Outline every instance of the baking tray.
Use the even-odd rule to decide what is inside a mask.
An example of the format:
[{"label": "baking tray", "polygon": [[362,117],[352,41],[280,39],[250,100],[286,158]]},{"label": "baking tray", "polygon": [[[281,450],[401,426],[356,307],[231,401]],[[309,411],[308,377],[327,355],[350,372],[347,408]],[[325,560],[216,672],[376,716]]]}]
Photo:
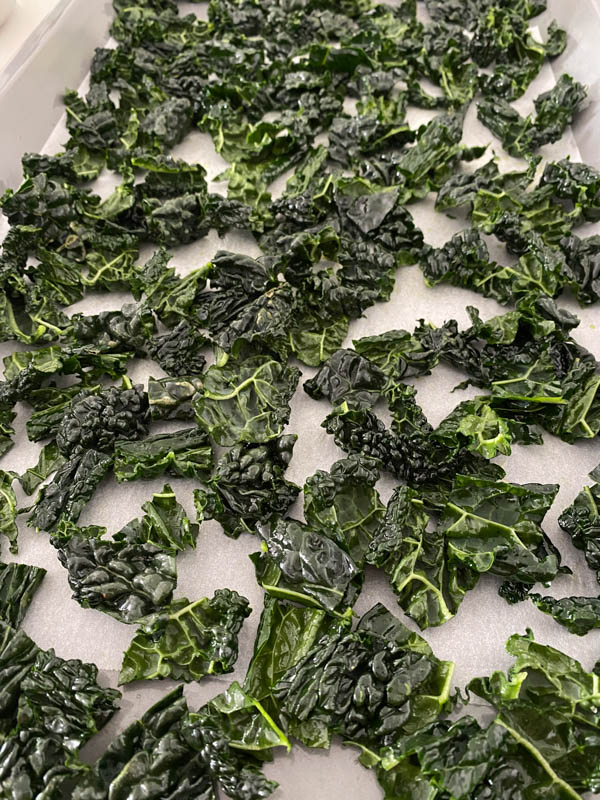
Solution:
[{"label": "baking tray", "polygon": [[[60,99],[64,88],[83,85],[94,46],[106,45],[112,12],[109,2],[61,0],[0,77],[0,187],[19,185],[21,154],[28,149],[55,153],[67,139]],[[472,677],[511,665],[503,645],[510,634],[532,628],[537,640],[562,649],[590,670],[600,654],[600,630],[581,638],[571,635],[528,603],[510,606],[497,595],[498,580],[484,575],[475,590],[468,593],[455,619],[424,634],[437,656],[457,662],[452,682],[461,687]],[[48,571],[24,622],[25,631],[43,648],[53,647],[61,657],[92,661],[99,666],[101,683],[115,687],[122,656],[136,630],[95,610],[85,610],[72,600],[66,576],[46,535],[34,532],[21,520],[18,557],[13,557],[3,548],[2,559],[44,566]],[[522,113],[532,110],[532,98],[553,86],[556,76],[566,71],[589,87],[589,104],[560,143],[541,148],[545,160],[566,156],[600,167],[600,60],[596,51],[600,37],[600,7],[595,0],[577,3],[549,0],[547,12],[534,21],[543,32],[552,17],[568,30],[567,51],[545,68],[516,105]],[[247,555],[257,550],[257,540],[247,535],[236,541],[226,538],[216,522],[203,523],[196,550],[178,556],[178,595],[196,599],[228,586],[249,597],[253,610],[240,635],[240,656],[233,674],[186,686],[188,702],[193,709],[224,689],[232,679],[244,679],[264,598]],[[546,433],[544,446],[514,447],[512,456],[498,460],[507,471],[507,480],[518,482],[557,482],[562,486],[543,526],[576,574],[557,578],[548,591],[556,596],[599,593],[593,574],[557,524],[557,516],[586,483],[588,472],[600,462],[600,442],[584,441],[571,446]],[[279,755],[264,771],[280,783],[275,800],[298,800],[305,797],[372,800],[382,797],[374,775],[356,763],[357,751],[335,742],[328,753],[295,746],[290,755]],[[465,327],[469,321],[464,306],[476,304],[484,318],[505,310],[494,301],[454,287],[426,288],[417,266],[399,269],[391,302],[370,308],[362,319],[352,322],[347,340],[396,328],[412,329],[420,318],[439,324],[453,316]],[[300,434],[287,477],[300,484],[318,468],[325,469],[344,455],[319,425],[330,409],[327,401],[315,402],[299,389],[294,398],[288,431]],[[113,532],[139,513],[141,504],[164,484],[162,479],[119,485],[112,478],[103,483],[83,513],[79,524],[104,524]],[[170,681],[152,681],[124,688],[120,711],[84,749],[81,757],[92,762],[116,734],[176,684]],[[431,376],[414,380],[418,402],[435,425],[459,402],[477,391],[451,392],[465,375],[440,365]],[[182,274],[209,260],[217,249],[225,248],[256,256],[260,253],[251,236],[237,233],[220,238],[213,232],[203,240],[174,250],[173,262]],[[429,244],[439,246],[463,226],[434,211],[432,198],[409,207]],[[203,163],[212,178],[226,166],[207,136],[195,131],[175,149],[175,156]],[[600,359],[600,309],[579,307],[571,297],[563,296],[559,303],[581,317],[573,336]],[[416,631],[415,625],[402,614],[384,576],[370,569],[355,611],[360,615],[379,600]],[[26,440],[22,408],[15,421],[17,445],[0,461],[0,467],[21,472],[36,461],[41,446]],[[492,143],[504,170],[521,164],[502,153],[500,146],[477,121],[472,106],[465,125],[466,144]],[[124,292],[84,299],[71,310],[90,313],[119,307],[130,298]],[[136,360],[129,372],[135,382],[162,375],[158,367]],[[172,481],[179,499],[192,516],[192,480]],[[205,17],[207,4],[182,3],[180,11]],[[385,477],[378,486],[385,503],[394,488],[394,480]],[[106,174],[94,188],[105,196],[116,183]],[[431,113],[412,109],[408,120],[414,125],[431,117]],[[499,248],[491,256],[508,263],[506,251]],[[13,343],[0,346],[0,357],[15,349]],[[290,513],[301,517],[301,503],[296,503]],[[282,189],[286,179],[277,179],[274,194]],[[303,381],[316,371],[302,367]],[[593,225],[586,225],[582,235],[595,232]],[[225,185],[214,183],[212,188],[223,191]]]}]

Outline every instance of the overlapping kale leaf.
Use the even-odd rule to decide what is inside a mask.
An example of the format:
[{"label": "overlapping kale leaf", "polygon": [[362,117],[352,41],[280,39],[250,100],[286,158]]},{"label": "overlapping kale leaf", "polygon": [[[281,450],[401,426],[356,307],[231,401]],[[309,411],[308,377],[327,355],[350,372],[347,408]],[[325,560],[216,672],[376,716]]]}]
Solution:
[{"label": "overlapping kale leaf", "polygon": [[136,634],[124,656],[119,678],[121,685],[132,681],[171,677],[177,680],[198,681],[205,675],[221,674],[231,672],[237,659],[238,649],[237,637],[245,619],[251,611],[247,600],[234,591],[222,589],[216,591],[212,599],[206,598],[193,602],[183,598],[173,601],[169,607],[154,616],[150,624],[146,624]]},{"label": "overlapping kale leaf", "polygon": [[189,546],[195,547],[198,526],[192,525],[168,485],[142,508],[147,512],[142,519],[134,519],[110,539],[105,538],[106,529],[95,526],[80,528],[66,523],[59,527],[52,540],[57,549],[59,559],[69,574],[69,584],[74,593],[73,597],[84,607],[98,609],[126,623],[152,623],[155,614],[165,611],[171,602],[177,578],[175,554]]},{"label": "overlapping kale leaf", "polygon": [[13,628],[18,629],[21,623],[37,589],[42,581],[46,573],[44,568],[14,563],[5,564],[0,562],[0,619]]},{"label": "overlapping kale leaf", "polygon": [[96,681],[97,667],[77,660],[65,660],[55,655],[53,650],[43,651],[21,630],[16,630],[0,619],[0,673],[4,678],[0,692],[0,729],[2,736],[0,747],[0,784],[10,797],[59,797],[73,779],[87,770],[78,757],[79,750],[114,714],[120,693],[113,689],[102,688]]},{"label": "overlapping kale leaf", "polygon": [[351,610],[362,585],[363,576],[359,568],[345,551],[328,536],[318,532],[294,519],[282,518],[268,530],[260,531],[263,538],[262,550],[249,556],[255,565],[257,580],[266,591],[273,596],[318,609],[322,609],[339,616],[351,616]]},{"label": "overlapping kale leaf", "polygon": [[181,686],[164,697],[113,741],[88,772],[81,776],[73,792],[73,800],[104,800],[117,794],[129,798],[139,790],[172,794],[188,799],[215,800],[218,785],[233,800],[258,800],[269,795],[276,787],[275,783],[266,779],[260,768],[263,759],[268,758],[272,747],[286,744],[279,731],[260,712],[249,697],[234,683],[229,691],[219,696],[195,713],[189,712]]},{"label": "overlapping kale leaf", "polygon": [[199,520],[216,519],[222,526],[226,535],[236,538],[243,532],[255,533],[258,523],[267,524],[273,517],[283,515],[299,493],[300,488],[284,478],[285,471],[292,457],[293,449],[297,439],[297,435],[285,435],[261,444],[242,443],[235,445],[220,459],[215,472],[207,484],[207,488],[194,490],[194,500]]}]

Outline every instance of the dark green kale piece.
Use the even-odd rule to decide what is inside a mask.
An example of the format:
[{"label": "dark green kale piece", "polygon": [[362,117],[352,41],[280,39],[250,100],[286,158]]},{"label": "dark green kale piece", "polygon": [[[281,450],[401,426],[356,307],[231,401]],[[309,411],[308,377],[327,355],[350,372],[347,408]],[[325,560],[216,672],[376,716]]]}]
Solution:
[{"label": "dark green kale piece", "polygon": [[184,430],[162,434],[156,434],[137,441],[116,441],[115,448],[114,474],[118,482],[151,478],[164,474],[201,479],[209,475],[213,465],[212,449],[207,432],[195,428],[189,428]]},{"label": "dark green kale piece", "polygon": [[566,283],[575,294],[579,302],[586,305],[597,302],[600,298],[600,236],[594,235],[581,239],[575,235],[571,235],[561,240],[560,245],[565,257],[563,268]]},{"label": "dark green kale piece", "polygon": [[124,305],[120,311],[104,311],[96,315],[88,316],[81,314],[76,314],[71,317],[71,326],[70,336],[74,344],[93,343],[106,353],[134,351],[137,355],[144,357],[148,348],[150,340],[155,331],[155,323],[153,315],[149,308],[131,303]]},{"label": "dark green kale piece", "polygon": [[315,376],[304,383],[304,390],[315,400],[325,397],[335,406],[344,401],[350,408],[370,408],[375,405],[382,393],[386,380],[385,374],[374,364],[354,351],[347,349],[339,350],[323,364]]},{"label": "dark green kale piece", "polygon": [[200,395],[203,385],[202,378],[191,376],[180,376],[175,378],[165,378],[157,379],[150,377],[148,383],[148,401],[150,413],[152,420],[164,420],[168,419],[187,420],[193,420],[194,416],[193,402]]},{"label": "dark green kale piece", "polygon": [[31,602],[34,594],[41,583],[46,573],[45,569],[29,565],[13,563],[7,564],[0,563],[0,619],[15,629],[19,627]]},{"label": "dark green kale piece", "polygon": [[536,593],[530,593],[529,597],[540,610],[551,616],[560,624],[572,633],[581,636],[596,628],[600,627],[600,597],[571,596],[558,599],[551,596],[542,596]]},{"label": "dark green kale piece", "polygon": [[[322,610],[300,606],[265,594],[264,604],[255,641],[253,654],[243,685],[245,690],[260,703],[275,720],[279,717],[279,705],[272,694],[281,678],[315,647],[323,637],[338,634],[349,627],[350,621],[334,617]],[[298,722],[297,738],[305,740],[309,736],[311,746],[327,746],[330,738],[326,725],[314,721],[305,726]],[[296,724],[289,724],[289,732],[295,734]]]},{"label": "dark green kale piece", "polygon": [[215,519],[221,524],[226,535],[236,539],[243,532],[255,533],[257,523],[267,524],[273,517],[284,515],[299,493],[300,487],[284,478],[285,471],[291,460],[297,435],[286,435],[261,444],[242,443],[235,445],[219,460],[215,472],[207,484],[207,488],[194,490],[194,500],[199,520]]},{"label": "dark green kale piece", "polygon": [[598,695],[598,677],[584,670],[579,662],[554,648],[536,643],[530,631],[525,636],[514,635],[507,641],[507,650],[516,660],[506,676],[503,672],[495,672],[488,678],[476,678],[468,684],[469,691],[491,703],[497,711],[496,723],[506,730],[517,743],[523,746],[545,774],[545,783],[549,790],[548,796],[578,800],[585,791],[598,792],[598,723],[596,710]]},{"label": "dark green kale piece", "polygon": [[205,356],[200,352],[208,340],[186,321],[182,320],[171,331],[154,336],[148,344],[148,354],[170,377],[180,377],[199,374],[203,371],[206,361]]},{"label": "dark green kale piece", "polygon": [[66,411],[57,431],[56,439],[59,450],[66,457],[78,456],[92,448],[97,451],[111,453],[117,441],[124,439],[140,439],[148,433],[148,398],[141,385],[127,388],[110,387],[101,391],[96,395],[91,395],[74,401]]},{"label": "dark green kale piece", "polygon": [[286,739],[268,718],[261,713],[254,700],[234,682],[229,690],[215,698],[195,713],[189,713],[181,686],[166,695],[111,743],[91,769],[81,776],[73,792],[73,800],[105,800],[116,795],[132,800],[140,789],[152,793],[160,792],[161,796],[175,795],[183,800],[216,800],[218,786],[233,800],[259,800],[269,795],[276,787],[275,783],[266,779],[261,771],[262,761],[270,757],[271,747],[288,744]]},{"label": "dark green kale piece", "polygon": [[489,573],[530,586],[538,582],[547,583],[553,580],[559,572],[564,571],[560,566],[560,555],[541,527],[542,520],[550,507],[558,489],[557,485],[528,484],[518,485],[458,475],[442,514],[440,529],[447,542],[448,558],[478,573]]},{"label": "dark green kale piece", "polygon": [[150,541],[127,542],[102,538],[102,532],[95,529],[78,529],[66,537],[55,537],[53,542],[57,548],[60,562],[68,571],[69,584],[73,592],[73,598],[85,608],[96,608],[126,623],[138,623],[167,607],[171,601],[176,582],[175,556]]},{"label": "dark green kale piece", "polygon": [[[403,732],[411,732],[436,719],[448,701],[453,663],[438,660],[422,638],[409,630],[381,604],[377,604],[362,617],[355,631],[329,635],[321,639],[311,651],[286,672],[275,687],[274,696],[280,704],[282,717],[296,723],[314,722],[327,727],[328,731],[342,736],[346,740],[372,749],[391,743]],[[305,737],[304,742],[311,745],[310,738]]]},{"label": "dark green kale piece", "polygon": [[18,511],[17,506],[17,499],[12,484],[17,476],[13,473],[0,470],[0,533],[8,540],[10,552],[14,554],[18,553],[18,543],[17,545],[18,531],[16,520]]},{"label": "dark green kale piece", "polygon": [[18,479],[25,494],[30,495],[38,488],[38,486],[63,465],[66,461],[65,457],[58,451],[58,447],[55,441],[53,441],[43,447],[40,453],[37,464],[33,467],[27,469]]},{"label": "dark green kale piece", "polygon": [[546,164],[540,180],[540,186],[552,186],[554,197],[567,202],[572,208],[572,213],[577,217],[581,216],[585,221],[594,222],[600,220],[600,172],[591,166],[577,162],[571,162],[568,158],[559,161]]},{"label": "dark green kale piece", "polygon": [[238,635],[244,620],[251,612],[247,599],[232,590],[223,589],[215,591],[213,598],[190,602],[185,597],[173,601],[169,607],[155,616],[150,625],[146,625],[138,631],[125,653],[118,682],[124,684],[132,681],[171,677],[176,680],[197,681],[206,675],[224,674],[232,671],[238,655]]},{"label": "dark green kale piece", "polygon": [[300,376],[298,369],[280,363],[267,356],[256,355],[239,362],[231,359],[223,366],[213,366],[204,374],[202,391],[194,400],[194,408],[198,425],[206,430],[218,445],[230,446],[240,442],[261,443],[280,436],[289,418],[290,410],[289,402],[294,392]]},{"label": "dark green kale piece", "polygon": [[358,567],[362,567],[372,539],[386,511],[374,486],[380,477],[376,462],[366,457],[354,455],[333,464],[329,472],[318,470],[306,480],[304,487],[304,516],[309,527],[329,537],[348,553]]},{"label": "dark green kale piece", "polygon": [[[574,546],[583,552],[588,566],[596,572],[596,576],[600,584],[600,484],[595,481],[594,485],[585,487],[576,497],[572,504],[562,511],[558,521],[561,528],[569,535]],[[597,482],[600,477],[600,472],[597,467],[590,475]]]},{"label": "dark green kale piece", "polygon": [[398,603],[409,616],[415,620],[421,629],[442,624],[450,620],[457,611],[465,593],[476,585],[479,574],[468,565],[448,558],[447,541],[442,531],[430,527],[430,520],[416,491],[407,487],[398,487],[388,503],[385,518],[374,535],[366,556],[367,563],[383,568],[390,578],[392,588],[398,596]]},{"label": "dark green kale piece", "polygon": [[78,757],[79,748],[114,715],[120,692],[103,688],[96,682],[97,667],[77,660],[64,660],[56,656],[53,650],[42,651],[20,630],[15,630],[0,619],[0,672],[10,671],[0,693],[2,741],[0,749],[0,782],[8,797],[61,797],[69,782],[87,770]]},{"label": "dark green kale piece", "polygon": [[587,95],[586,89],[568,75],[562,74],[553,89],[538,96],[534,102],[536,113],[534,121],[530,117],[524,118],[503,98],[484,98],[478,105],[477,111],[479,120],[489,128],[496,137],[500,139],[506,151],[516,157],[522,156],[526,157],[543,145],[554,142],[560,139]]},{"label": "dark green kale piece", "polygon": [[270,531],[260,532],[263,538],[262,550],[249,556],[255,565],[257,579],[266,592],[273,596],[311,607],[325,610],[338,616],[351,616],[351,610],[362,585],[362,573],[352,559],[330,538],[293,519],[285,518],[278,521]]},{"label": "dark green kale piece", "polygon": [[88,450],[81,454],[73,456],[58,468],[52,481],[40,490],[28,522],[38,530],[51,531],[63,520],[74,523],[78,520],[83,509],[112,466],[112,457],[95,450]]}]

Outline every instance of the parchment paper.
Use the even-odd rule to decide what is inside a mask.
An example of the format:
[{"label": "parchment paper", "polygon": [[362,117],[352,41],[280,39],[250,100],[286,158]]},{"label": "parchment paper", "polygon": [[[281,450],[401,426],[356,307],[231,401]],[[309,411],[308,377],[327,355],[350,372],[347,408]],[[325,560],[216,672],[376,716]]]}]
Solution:
[{"label": "parchment paper", "polygon": [[[462,687],[470,678],[508,667],[511,661],[503,649],[508,636],[531,627],[537,640],[558,647],[590,669],[600,655],[600,630],[581,638],[570,634],[528,602],[510,606],[497,595],[498,580],[484,575],[476,589],[468,593],[453,621],[423,633],[438,657],[456,661],[454,684]],[[116,687],[121,658],[136,630],[94,610],[84,610],[72,599],[66,576],[45,534],[37,534],[21,521],[18,557],[12,557],[4,544],[1,558],[45,567],[49,571],[25,619],[24,629],[41,648],[54,647],[60,656],[91,661],[99,665],[102,683]],[[177,595],[193,599],[211,595],[216,588],[230,587],[249,597],[253,610],[240,635],[240,656],[234,673],[185,687],[192,709],[226,688],[232,679],[242,680],[250,657],[263,599],[248,555],[258,549],[258,541],[249,535],[234,541],[224,536],[217,522],[203,523],[196,550],[179,555]],[[544,446],[514,447],[512,456],[498,459],[511,482],[558,482],[561,488],[543,526],[575,573],[557,578],[547,592],[556,596],[599,594],[595,576],[558,526],[557,516],[586,483],[588,472],[600,462],[600,441],[569,445],[546,433]],[[373,775],[356,763],[357,752],[336,743],[328,754],[296,746],[290,755],[278,755],[265,772],[282,784],[273,798],[284,800],[309,798],[377,800],[382,795]],[[484,319],[506,310],[490,299],[453,287],[426,288],[417,266],[399,269],[391,302],[371,307],[362,319],[352,322],[346,346],[355,338],[395,328],[412,329],[420,318],[439,324],[454,316],[463,327],[469,323],[464,306],[477,305]],[[545,32],[546,20],[556,15],[569,33],[569,47],[561,59],[546,66],[516,107],[523,113],[533,110],[532,99],[552,86],[566,65],[573,77],[589,85],[592,98],[597,95],[600,64],[586,33],[599,28],[594,5],[551,2],[539,26]],[[287,477],[300,484],[318,468],[326,469],[345,455],[319,425],[331,408],[327,401],[314,402],[300,388],[293,399],[288,431],[300,434]],[[117,484],[112,477],[102,484],[80,518],[80,524],[105,524],[111,533],[139,514],[141,504],[163,485],[164,479]],[[93,761],[116,734],[175,685],[169,681],[146,681],[124,687],[120,712],[83,751],[84,759]],[[445,366],[437,366],[432,375],[413,381],[418,391],[417,399],[434,426],[459,402],[481,391],[451,392],[465,375]],[[221,239],[214,233],[192,245],[174,249],[173,263],[182,275],[209,260],[220,247],[256,256],[261,253],[250,235],[230,234]],[[592,106],[560,142],[542,149],[543,158],[580,157],[579,144],[591,161],[590,138],[599,136],[596,107]],[[427,242],[438,247],[465,224],[433,211],[433,196],[409,207]],[[359,616],[380,600],[410,627],[417,629],[398,607],[384,575],[370,569],[355,610]],[[203,164],[212,178],[227,165],[215,152],[209,136],[195,132],[176,148],[174,155]],[[562,296],[559,304],[578,314],[582,322],[573,336],[600,359],[600,309],[581,309],[570,296]],[[21,407],[16,421],[17,445],[0,461],[0,467],[21,472],[36,462],[40,446],[27,440],[24,429],[26,415]],[[490,143],[499,157],[502,170],[522,167],[522,163],[507,157],[489,131],[478,123],[473,104],[466,119],[464,141],[469,145]],[[90,296],[69,310],[90,313],[120,306],[131,299],[126,293]],[[136,360],[128,371],[134,383],[164,374],[156,365]],[[192,480],[173,479],[178,498],[193,517]],[[62,121],[48,138],[44,151],[55,153],[68,138]],[[411,109],[408,119],[414,126],[434,116],[429,112]],[[101,195],[109,194],[116,182],[103,175],[95,188]],[[389,476],[378,484],[384,503],[396,485]],[[511,261],[504,249],[495,244],[490,255],[505,264]],[[205,15],[207,4],[184,4],[183,10]],[[282,191],[287,175],[275,182],[273,194]],[[302,519],[301,498],[290,513]],[[0,356],[15,350],[12,344],[0,347]],[[594,232],[591,225],[577,230],[582,236]],[[163,424],[162,430],[181,428],[181,423]],[[303,367],[303,381],[316,371]],[[224,184],[213,184],[213,189],[225,191]]]}]

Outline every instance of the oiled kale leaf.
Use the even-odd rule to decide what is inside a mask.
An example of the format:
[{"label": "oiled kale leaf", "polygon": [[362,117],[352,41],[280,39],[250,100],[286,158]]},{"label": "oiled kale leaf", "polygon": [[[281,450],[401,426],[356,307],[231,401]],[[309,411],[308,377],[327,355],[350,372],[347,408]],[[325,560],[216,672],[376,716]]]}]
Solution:
[{"label": "oiled kale leaf", "polygon": [[58,468],[52,481],[40,490],[28,522],[39,530],[52,531],[63,521],[75,523],[89,500],[112,466],[112,457],[92,449],[71,457]]},{"label": "oiled kale leaf", "polygon": [[366,558],[367,562],[384,569],[398,598],[398,603],[407,614],[416,621],[421,629],[442,624],[451,619],[457,611],[465,593],[476,585],[479,575],[470,566],[449,558],[447,541],[442,531],[431,527],[429,516],[425,513],[417,492],[407,487],[397,488],[388,504],[385,518],[373,536]]},{"label": "oiled kale leaf", "polygon": [[204,375],[202,390],[194,400],[194,408],[198,425],[206,430],[219,445],[228,446],[241,442],[261,443],[280,436],[289,418],[290,410],[289,401],[295,390],[300,374],[296,368],[284,365],[266,356],[253,356],[241,362],[230,360],[224,367],[212,366]]},{"label": "oiled kale leaf", "polygon": [[[584,553],[588,566],[596,572],[596,577],[600,583],[600,484],[594,482],[594,485],[586,487],[578,494],[572,504],[562,511],[559,518],[559,525],[570,537],[573,545]],[[590,476],[596,481],[600,478],[600,472],[597,468]]]},{"label": "oiled kale leaf", "polygon": [[447,541],[449,558],[479,573],[488,572],[529,586],[539,582],[545,583],[553,580],[560,570],[560,555],[542,529],[541,524],[558,490],[558,485],[527,484],[521,485],[493,481],[458,475],[442,514],[440,529]]},{"label": "oiled kale leaf", "polygon": [[212,447],[206,432],[194,427],[172,433],[152,435],[139,441],[118,441],[115,446],[114,474],[118,482],[156,477],[162,474],[201,479],[211,472],[213,461]]},{"label": "oiled kale leaf", "polygon": [[[496,723],[505,729],[517,743],[525,747],[543,773],[551,796],[577,798],[586,791],[597,792],[599,787],[598,765],[598,723],[596,710],[598,695],[597,676],[584,670],[579,662],[554,648],[536,643],[530,633],[525,636],[514,635],[507,641],[507,651],[516,659],[508,674],[496,671],[488,678],[477,678],[468,683],[469,690],[492,704],[497,712]],[[556,736],[558,730],[562,735]]]},{"label": "oiled kale leaf", "polygon": [[263,532],[263,550],[250,556],[255,566],[257,579],[268,594],[315,608],[320,608],[340,616],[351,616],[351,610],[362,585],[362,573],[347,553],[328,536],[317,532],[296,520],[285,518],[278,521],[270,531]]},{"label": "oiled kale leaf", "polygon": [[355,631],[329,635],[321,639],[311,651],[286,672],[275,687],[274,696],[281,705],[282,717],[296,723],[324,723],[330,734],[340,734],[345,739],[372,748],[393,742],[400,733],[411,731],[436,719],[448,700],[453,663],[438,660],[424,640],[410,631],[379,603],[362,617]]},{"label": "oiled kale leaf", "polygon": [[23,620],[33,596],[47,572],[44,568],[14,563],[6,564],[0,563],[0,619],[14,628],[18,628]]},{"label": "oiled kale leaf", "polygon": [[69,574],[69,584],[74,593],[73,597],[85,608],[96,608],[126,623],[152,623],[152,615],[164,611],[170,604],[177,579],[175,553],[195,545],[198,528],[190,522],[170,487],[166,485],[162,492],[155,494],[152,501],[143,505],[145,515],[141,519],[134,519],[110,539],[106,537],[106,529],[98,527],[78,528],[72,524],[59,527],[53,539],[59,559]]},{"label": "oiled kale leaf", "polygon": [[298,495],[300,487],[285,479],[284,475],[293,453],[293,449],[297,439],[297,435],[285,435],[261,444],[242,443],[235,445],[219,460],[215,472],[207,484],[207,488],[194,490],[194,500],[199,520],[216,519],[222,526],[226,535],[236,538],[243,532],[255,533],[257,523],[268,523],[273,517],[283,515]]},{"label": "oiled kale leaf", "polygon": [[206,675],[221,674],[231,672],[238,656],[238,635],[244,620],[251,612],[248,601],[236,592],[226,589],[216,590],[213,597],[191,602],[184,598],[173,601],[169,607],[155,616],[151,623],[141,628],[136,634],[124,656],[119,678],[120,685],[133,681],[170,677],[176,680],[197,681]]},{"label": "oiled kale leaf", "polygon": [[215,698],[195,713],[189,712],[181,686],[165,696],[112,742],[91,769],[80,778],[73,792],[73,800],[104,800],[116,796],[132,800],[140,790],[152,795],[158,791],[161,796],[176,796],[186,800],[216,800],[218,786],[233,800],[259,800],[269,795],[277,786],[260,772],[262,761],[270,756],[271,748],[288,744],[282,733],[255,705],[255,701],[234,683],[229,690]]},{"label": "oiled kale leaf", "polygon": [[7,797],[60,797],[67,784],[87,769],[78,757],[79,750],[114,714],[120,694],[117,690],[103,688],[97,684],[97,667],[77,660],[64,660],[55,655],[53,650],[42,651],[20,630],[16,630],[0,619],[0,673],[4,678],[0,695],[2,741],[0,747],[0,783]]},{"label": "oiled kale leaf", "polygon": [[368,458],[357,456],[350,457],[334,463],[329,472],[319,470],[307,479],[304,486],[304,514],[306,522],[312,529],[326,535],[347,552],[358,566],[362,566],[372,538],[383,517],[385,509],[374,486],[379,479],[379,473],[376,462]]}]

